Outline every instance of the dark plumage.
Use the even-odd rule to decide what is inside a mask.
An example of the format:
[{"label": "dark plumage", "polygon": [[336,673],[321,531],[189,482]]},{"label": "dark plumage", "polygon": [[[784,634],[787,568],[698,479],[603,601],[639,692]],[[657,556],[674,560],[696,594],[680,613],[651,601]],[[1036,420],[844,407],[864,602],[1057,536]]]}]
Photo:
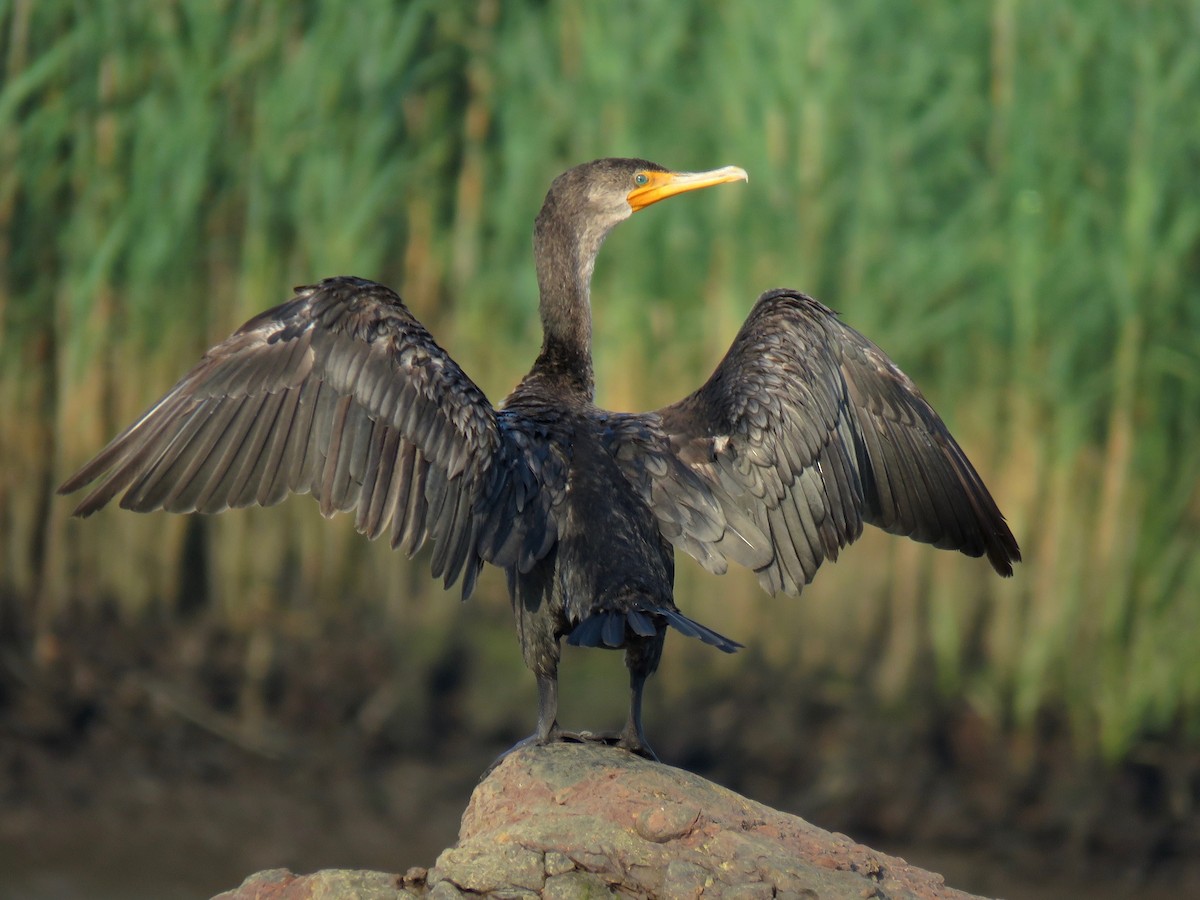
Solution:
[{"label": "dark plumage", "polygon": [[868,523],[940,547],[987,558],[1002,576],[1020,559],[1017,544],[979,475],[913,383],[878,348],[813,299],[790,289],[763,293],[711,379],[680,403],[645,414],[610,413],[593,406],[589,287],[595,256],[607,232],[632,212],[675,193],[746,178],[740,168],[676,174],[644,160],[608,159],[577,166],[555,179],[536,222],[534,242],[545,343],[530,371],[500,408],[494,407],[390,289],[369,281],[343,276],[298,289],[293,299],[254,318],[215,348],[162,399],[61,486],[64,494],[96,482],[75,512],[86,517],[120,494],[124,509],[214,513],[232,507],[275,504],[292,492],[312,492],[324,515],[354,510],[358,530],[411,554],[432,538],[432,573],[469,594],[485,561],[506,569],[522,650],[539,684],[538,743],[556,739],[558,644],[624,648],[631,675],[631,709],[620,745],[648,754],[639,711],[644,681],[658,666],[668,625],[729,653],[741,646],[682,615],[672,599],[675,547],[718,574],[731,560],[755,570],[765,590],[795,594]]}]

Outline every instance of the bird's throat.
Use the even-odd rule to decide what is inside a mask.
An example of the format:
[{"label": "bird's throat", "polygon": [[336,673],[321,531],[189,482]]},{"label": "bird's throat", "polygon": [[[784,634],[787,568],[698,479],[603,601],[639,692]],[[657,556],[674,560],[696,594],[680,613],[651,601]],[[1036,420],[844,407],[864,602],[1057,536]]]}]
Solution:
[{"label": "bird's throat", "polygon": [[535,251],[540,297],[539,311],[543,330],[543,347],[533,369],[583,393],[588,401],[592,399],[594,387],[591,347],[592,330],[590,300],[590,281],[598,246],[590,246],[577,240],[568,240],[562,232],[552,231],[544,234],[540,228],[535,237]]}]

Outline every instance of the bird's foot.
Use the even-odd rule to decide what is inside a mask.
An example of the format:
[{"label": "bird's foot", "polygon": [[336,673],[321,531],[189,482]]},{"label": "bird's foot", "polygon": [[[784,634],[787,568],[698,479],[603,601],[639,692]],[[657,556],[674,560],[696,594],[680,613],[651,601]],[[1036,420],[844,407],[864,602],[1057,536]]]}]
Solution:
[{"label": "bird's foot", "polygon": [[511,754],[530,746],[543,746],[558,742],[576,742],[581,743],[589,740],[588,732],[576,732],[564,731],[555,724],[544,733],[538,731],[519,741],[496,757],[483,773],[481,781],[489,775]]},{"label": "bird's foot", "polygon": [[618,747],[639,756],[656,762],[660,761],[655,753],[643,736],[633,731],[627,729],[620,732],[606,732],[596,733],[585,731],[573,735],[567,740],[576,740],[580,742],[600,743],[605,745]]},{"label": "bird's foot", "polygon": [[659,762],[658,757],[642,736],[628,730],[617,732],[565,731],[556,726],[545,735],[535,733],[519,741],[496,757],[483,773],[480,780],[486,779],[510,754],[531,746],[543,746],[558,742],[575,743],[596,743],[620,748],[649,760]]},{"label": "bird's foot", "polygon": [[526,747],[548,744],[558,740],[556,728],[546,736],[535,733],[521,740],[502,752],[489,764],[480,777],[481,782],[487,778],[508,756]]},{"label": "bird's foot", "polygon": [[626,729],[621,734],[615,744],[629,752],[655,762],[660,762],[658,757],[645,739],[640,733]]}]

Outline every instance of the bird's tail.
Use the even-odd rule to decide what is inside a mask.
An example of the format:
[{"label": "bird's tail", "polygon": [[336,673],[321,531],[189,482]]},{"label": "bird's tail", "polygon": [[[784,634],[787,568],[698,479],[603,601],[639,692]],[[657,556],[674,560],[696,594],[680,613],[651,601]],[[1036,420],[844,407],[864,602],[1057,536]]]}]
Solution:
[{"label": "bird's tail", "polygon": [[658,608],[652,612],[634,609],[625,611],[609,610],[593,614],[579,623],[567,637],[567,642],[574,646],[602,647],[613,649],[625,647],[630,634],[650,638],[659,632],[654,617],[661,616],[671,626],[684,635],[696,638],[727,653],[733,653],[743,645],[716,632],[685,616],[677,610]]}]

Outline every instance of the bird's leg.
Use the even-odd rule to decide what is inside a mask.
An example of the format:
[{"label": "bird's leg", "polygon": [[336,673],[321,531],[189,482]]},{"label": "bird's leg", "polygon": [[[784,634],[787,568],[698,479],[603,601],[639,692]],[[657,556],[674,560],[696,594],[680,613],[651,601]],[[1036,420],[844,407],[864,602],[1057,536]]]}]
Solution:
[{"label": "bird's leg", "polygon": [[539,701],[538,722],[534,733],[518,742],[500,754],[487,768],[481,777],[482,781],[505,759],[514,752],[529,746],[545,745],[565,738],[572,739],[574,735],[564,734],[559,728],[557,722],[558,688],[556,671],[550,674],[537,674]]},{"label": "bird's leg", "polygon": [[629,717],[618,741],[618,746],[644,757],[657,761],[658,758],[646,740],[642,724],[642,699],[644,686],[649,673],[636,673],[631,673],[631,697]]},{"label": "bird's leg", "polygon": [[522,746],[531,743],[541,745],[559,741],[584,742],[594,739],[585,732],[564,731],[557,723],[558,689],[557,675],[547,676],[538,675],[539,705],[538,725],[534,735],[517,745]]},{"label": "bird's leg", "polygon": [[558,694],[558,685],[556,673],[549,675],[537,674],[539,705],[538,720],[535,732],[528,741],[534,743],[543,745],[558,739],[559,731],[557,720]]},{"label": "bird's leg", "polygon": [[657,762],[658,758],[646,740],[642,723],[642,705],[644,689],[647,679],[656,669],[661,656],[665,635],[665,630],[649,640],[629,644],[626,651],[626,663],[630,673],[630,706],[628,719],[618,741],[618,746]]},{"label": "bird's leg", "polygon": [[536,674],[538,686],[539,708],[537,725],[534,733],[516,744],[503,754],[501,758],[522,747],[533,745],[544,745],[563,739],[565,734],[559,729],[557,721],[558,691],[557,672],[546,674],[540,673]]}]

